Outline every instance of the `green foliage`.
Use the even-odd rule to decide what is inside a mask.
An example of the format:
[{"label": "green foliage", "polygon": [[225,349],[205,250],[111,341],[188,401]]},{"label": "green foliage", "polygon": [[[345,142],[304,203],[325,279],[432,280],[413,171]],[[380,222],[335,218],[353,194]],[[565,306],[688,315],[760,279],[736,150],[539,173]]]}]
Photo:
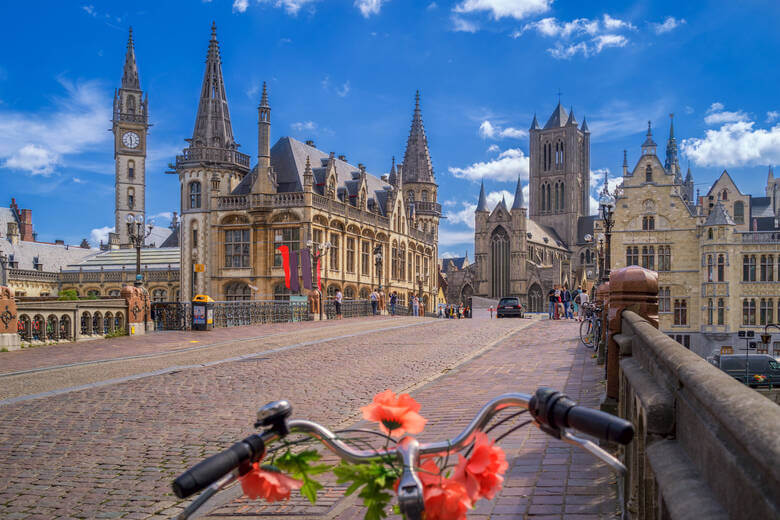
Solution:
[{"label": "green foliage", "polygon": [[396,469],[383,463],[373,462],[369,464],[352,464],[343,462],[332,470],[337,477],[337,483],[351,482],[344,495],[349,495],[362,487],[358,496],[363,499],[363,503],[367,510],[365,520],[380,520],[387,517],[386,509],[393,496],[385,490],[391,489],[399,476]]},{"label": "green foliage", "polygon": [[4,347],[0,349],[0,352],[9,352],[8,348]]},{"label": "green foliage", "polygon": [[58,300],[78,300],[79,298],[76,289],[67,289],[59,292]]},{"label": "green foliage", "polygon": [[321,459],[321,455],[315,450],[311,449],[298,453],[293,453],[289,450],[272,462],[280,470],[293,478],[304,481],[300,491],[313,505],[316,501],[316,495],[318,490],[322,489],[323,485],[312,479],[311,476],[327,472],[332,468],[328,464],[313,465],[313,463]]},{"label": "green foliage", "polygon": [[121,329],[115,329],[109,333],[104,336],[106,338],[113,338],[117,337],[126,336],[128,332],[123,328],[119,328]]}]

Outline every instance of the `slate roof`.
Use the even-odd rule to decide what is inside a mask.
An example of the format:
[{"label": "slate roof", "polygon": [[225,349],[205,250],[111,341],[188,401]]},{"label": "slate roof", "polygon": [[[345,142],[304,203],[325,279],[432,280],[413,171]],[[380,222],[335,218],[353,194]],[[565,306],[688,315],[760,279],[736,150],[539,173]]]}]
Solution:
[{"label": "slate roof", "polygon": [[167,227],[153,226],[151,234],[147,237],[144,244],[146,247],[150,247],[153,245],[156,247],[162,247],[162,244],[169,238],[172,233],[171,229]]},{"label": "slate roof", "polygon": [[[309,155],[315,179],[320,183],[323,180],[329,154],[290,137],[284,137],[279,139],[271,149],[271,164],[277,177],[278,187],[278,192],[286,192],[303,191],[303,173],[305,169],[306,157]],[[337,177],[337,190],[342,189],[353,196],[357,182],[358,167],[334,157]],[[366,173],[366,179],[368,198],[374,198],[379,206],[380,214],[385,215],[385,206],[383,202],[385,194],[379,195],[377,193],[393,188],[390,184],[373,175]],[[237,188],[241,187],[242,182]]]},{"label": "slate roof", "polygon": [[97,254],[96,249],[84,249],[77,246],[59,245],[38,242],[24,241],[19,241],[17,245],[13,245],[6,239],[0,239],[0,251],[8,256],[13,255],[13,261],[18,262],[17,269],[35,270],[34,258],[38,256],[38,261],[42,266],[41,270],[47,272],[56,272],[69,263],[78,262],[86,257]]},{"label": "slate roof", "polygon": [[776,231],[780,230],[780,228],[775,226],[775,221],[774,217],[756,217],[751,219],[750,229],[752,232],[753,226],[753,220],[755,220],[757,225],[756,231]]},{"label": "slate roof", "polygon": [[171,232],[169,236],[158,246],[161,248],[179,248],[179,228],[175,229],[177,230]]},{"label": "slate roof", "polygon": [[464,264],[467,260],[467,256],[462,257],[457,257],[443,258],[442,260],[444,273],[450,272],[451,267],[457,270],[463,270]]},{"label": "slate roof", "polygon": [[564,127],[568,119],[568,115],[565,110],[559,102],[557,106],[548,120],[544,128],[545,130],[553,128]]},{"label": "slate roof", "polygon": [[527,238],[529,242],[552,247],[556,247],[563,250],[567,250],[566,244],[564,242],[557,234],[553,228],[549,226],[539,224],[531,219],[527,219]]},{"label": "slate roof", "polygon": [[594,229],[594,223],[600,217],[597,215],[591,215],[587,216],[583,216],[578,218],[577,238],[577,244],[582,244],[586,243],[584,238],[586,234],[593,235]]},{"label": "slate roof", "polygon": [[774,216],[771,197],[751,197],[750,208],[751,219],[759,217],[770,217],[774,218]]},{"label": "slate roof", "polygon": [[[63,268],[63,272],[83,271],[106,270],[134,270],[136,263],[136,250],[128,248],[101,252],[70,264]],[[141,266],[150,270],[167,270],[170,265],[170,269],[179,269],[180,261],[180,248],[142,248],[141,253]]]},{"label": "slate roof", "polygon": [[7,222],[17,222],[12,210],[7,207],[0,207],[0,237],[5,237],[7,230]]},{"label": "slate roof", "polygon": [[732,225],[736,225],[734,221],[719,200],[711,211],[704,223],[705,226]]}]

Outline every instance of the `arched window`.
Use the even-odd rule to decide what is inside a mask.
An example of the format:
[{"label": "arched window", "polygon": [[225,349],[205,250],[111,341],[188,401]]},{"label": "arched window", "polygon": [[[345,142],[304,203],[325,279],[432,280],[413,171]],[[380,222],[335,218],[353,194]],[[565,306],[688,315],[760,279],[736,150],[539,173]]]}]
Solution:
[{"label": "arched window", "polygon": [[647,164],[646,169],[646,182],[652,182],[652,168],[650,164]]},{"label": "arched window", "polygon": [[135,195],[135,193],[134,188],[130,187],[127,191],[127,204],[129,209],[134,209]]},{"label": "arched window", "polygon": [[491,261],[492,297],[499,298],[509,295],[510,283],[509,277],[510,269],[510,248],[509,237],[507,233],[502,227],[498,227],[492,234],[491,239]]},{"label": "arched window", "polygon": [[713,325],[714,311],[714,303],[712,298],[708,298],[707,311],[707,324],[709,325]]},{"label": "arched window", "polygon": [[367,287],[363,287],[360,291],[360,299],[366,300],[369,299],[370,292]]},{"label": "arched window", "polygon": [[712,255],[707,255],[706,261],[707,265],[707,280],[708,282],[712,282],[714,278],[714,260]]},{"label": "arched window", "polygon": [[675,299],[674,302],[674,325],[687,325],[687,300],[683,299]]},{"label": "arched window", "polygon": [[285,300],[289,300],[290,290],[282,283],[278,284],[274,287],[274,300],[280,301]]},{"label": "arched window", "polygon": [[133,160],[129,160],[128,163],[128,178],[132,179],[134,178],[135,168],[135,163]]},{"label": "arched window", "polygon": [[403,243],[400,245],[399,262],[399,274],[398,279],[404,281],[406,278],[405,262],[406,256],[406,247]]},{"label": "arched window", "polygon": [[354,287],[348,286],[344,288],[344,298],[347,299],[354,299],[355,295]]},{"label": "arched window", "polygon": [[711,240],[713,239],[713,229],[711,228],[709,229],[708,230],[708,239]]},{"label": "arched window", "polygon": [[154,289],[152,292],[152,300],[156,302],[162,302],[167,300],[167,292],[165,289],[159,288],[158,289]]},{"label": "arched window", "polygon": [[717,281],[723,283],[724,279],[725,259],[723,254],[719,254],[721,255],[718,255],[717,268]]},{"label": "arched window", "polygon": [[723,325],[725,321],[725,304],[723,298],[718,298],[717,317],[717,325]]},{"label": "arched window", "polygon": [[334,298],[336,294],[336,293],[339,289],[339,285],[331,284],[327,289],[327,297],[330,298]]},{"label": "arched window", "polygon": [[756,303],[755,299],[744,299],[743,302],[743,325],[756,325]]},{"label": "arched window", "polygon": [[562,212],[565,208],[564,184],[562,181],[560,184],[560,209]]},{"label": "arched window", "polygon": [[580,263],[583,264],[585,263],[585,253],[583,252],[581,252],[580,257]]},{"label": "arched window", "polygon": [[553,187],[554,194],[553,195],[553,209],[556,213],[559,209],[559,184],[556,182]]},{"label": "arched window", "polygon": [[199,209],[201,206],[201,184],[199,181],[195,181],[189,184],[190,205],[190,209]]},{"label": "arched window", "polygon": [[251,292],[249,286],[244,282],[237,281],[229,283],[225,286],[225,299],[228,301],[242,301],[251,299]]},{"label": "arched window", "polygon": [[422,190],[421,195],[421,201],[426,202],[424,201],[428,201],[428,194],[427,190]]},{"label": "arched window", "polygon": [[734,221],[738,224],[744,224],[744,203],[741,201],[736,201],[734,204]]},{"label": "arched window", "polygon": [[720,198],[725,201],[728,200],[728,191],[725,189],[723,189],[721,193],[721,197]]},{"label": "arched window", "polygon": [[546,202],[547,212],[551,211],[552,207],[551,200],[551,189],[550,191],[551,186],[548,184],[546,184]]},{"label": "arched window", "polygon": [[585,257],[587,265],[588,264],[590,264],[592,260],[591,253],[591,252],[588,248],[585,253]]}]

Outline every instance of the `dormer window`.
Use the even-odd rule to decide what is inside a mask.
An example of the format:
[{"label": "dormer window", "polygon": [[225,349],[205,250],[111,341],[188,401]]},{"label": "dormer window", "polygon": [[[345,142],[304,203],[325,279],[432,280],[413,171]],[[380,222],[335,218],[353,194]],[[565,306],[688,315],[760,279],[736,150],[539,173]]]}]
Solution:
[{"label": "dormer window", "polygon": [[42,269],[42,265],[39,261],[39,257],[37,256],[36,255],[33,259],[33,268],[36,270],[41,271]]}]

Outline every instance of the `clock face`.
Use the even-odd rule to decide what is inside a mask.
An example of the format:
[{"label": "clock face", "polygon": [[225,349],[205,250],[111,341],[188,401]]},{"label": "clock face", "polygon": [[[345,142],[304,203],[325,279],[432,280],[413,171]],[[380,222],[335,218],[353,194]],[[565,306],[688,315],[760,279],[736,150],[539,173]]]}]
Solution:
[{"label": "clock face", "polygon": [[122,141],[125,146],[129,148],[135,148],[139,145],[140,141],[139,135],[134,132],[125,132],[122,137]]}]

